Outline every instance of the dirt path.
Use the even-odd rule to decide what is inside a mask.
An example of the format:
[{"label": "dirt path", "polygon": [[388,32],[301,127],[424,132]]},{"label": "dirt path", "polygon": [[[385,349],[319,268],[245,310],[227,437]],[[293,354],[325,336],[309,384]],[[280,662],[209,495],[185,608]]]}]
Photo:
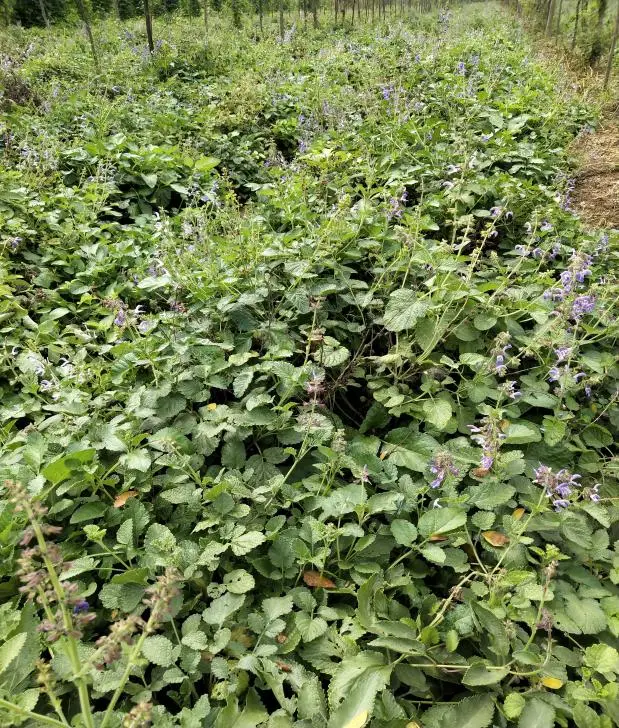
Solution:
[{"label": "dirt path", "polygon": [[573,195],[573,207],[580,215],[584,222],[594,227],[602,227],[619,228],[619,124],[612,123],[602,127],[599,131],[581,136],[574,145],[573,150],[579,163]]}]

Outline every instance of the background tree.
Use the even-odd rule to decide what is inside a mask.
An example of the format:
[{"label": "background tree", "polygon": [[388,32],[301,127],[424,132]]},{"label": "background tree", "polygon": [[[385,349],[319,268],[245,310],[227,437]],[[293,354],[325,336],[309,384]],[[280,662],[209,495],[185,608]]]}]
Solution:
[{"label": "background tree", "polygon": [[149,0],[143,0],[143,7],[146,27],[147,39],[149,50],[152,54],[154,51],[154,46],[152,30],[152,20],[150,8]]}]

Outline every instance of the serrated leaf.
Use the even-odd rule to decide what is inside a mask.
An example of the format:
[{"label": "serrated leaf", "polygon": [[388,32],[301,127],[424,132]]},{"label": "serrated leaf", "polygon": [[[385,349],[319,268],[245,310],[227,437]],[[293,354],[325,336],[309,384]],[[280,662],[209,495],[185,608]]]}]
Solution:
[{"label": "serrated leaf", "polygon": [[447,533],[455,530],[465,525],[466,521],[466,514],[462,511],[449,507],[438,509],[433,509],[425,512],[418,521],[418,530],[421,535],[426,537],[431,535]]},{"label": "serrated leaf", "polygon": [[0,648],[0,675],[4,672],[19,655],[24,647],[28,635],[26,632],[22,632],[15,635],[5,642]]},{"label": "serrated leaf", "polygon": [[466,698],[458,703],[447,711],[440,723],[440,728],[488,728],[492,721],[495,709],[493,700],[491,696],[487,694],[481,694]]},{"label": "serrated leaf", "polygon": [[152,663],[164,667],[169,667],[176,661],[177,651],[171,641],[162,635],[147,636],[142,647],[142,653],[147,660]]},{"label": "serrated leaf", "polygon": [[520,715],[526,703],[525,697],[519,693],[510,693],[505,698],[503,706],[503,709],[508,719],[513,720]]},{"label": "serrated leaf", "polygon": [[481,686],[495,684],[501,681],[509,672],[509,667],[499,669],[489,668],[482,664],[471,665],[464,675],[462,681],[463,684],[473,686]]},{"label": "serrated leaf", "polygon": [[555,724],[555,709],[547,703],[537,698],[528,699],[519,719],[518,728],[554,728]]},{"label": "serrated leaf", "polygon": [[424,416],[427,421],[439,430],[444,430],[447,426],[452,416],[452,407],[448,401],[441,399],[436,399],[432,400],[425,400],[422,405]]},{"label": "serrated leaf", "polygon": [[407,289],[403,289],[392,292],[385,308],[384,321],[384,325],[389,331],[398,332],[413,328],[419,319],[424,316],[428,308],[427,302],[418,299],[418,295],[415,291]]},{"label": "serrated leaf", "polygon": [[526,444],[541,441],[542,436],[538,426],[531,422],[518,421],[518,422],[510,423],[506,431],[506,437],[504,441],[507,444]]},{"label": "serrated leaf", "polygon": [[418,533],[416,527],[411,523],[402,519],[395,519],[390,525],[391,532],[397,544],[404,546],[409,547],[416,541]]},{"label": "serrated leaf", "polygon": [[237,594],[243,594],[252,590],[255,586],[255,581],[253,576],[244,569],[237,569],[227,573],[224,577],[223,582],[230,593]]},{"label": "serrated leaf", "polygon": [[258,531],[250,531],[233,539],[231,543],[231,548],[234,554],[238,556],[245,555],[263,543],[266,539],[265,535]]}]

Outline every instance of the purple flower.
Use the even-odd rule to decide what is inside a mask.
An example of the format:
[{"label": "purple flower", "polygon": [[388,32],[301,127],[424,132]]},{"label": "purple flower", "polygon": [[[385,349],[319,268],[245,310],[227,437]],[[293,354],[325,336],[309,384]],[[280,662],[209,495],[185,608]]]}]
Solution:
[{"label": "purple flower", "polygon": [[588,496],[591,502],[597,503],[600,502],[601,498],[599,494],[599,490],[600,486],[599,484],[595,484],[589,491]]},{"label": "purple flower", "polygon": [[557,358],[557,364],[568,359],[572,352],[572,347],[562,346],[564,347],[559,347],[554,350],[554,352]]},{"label": "purple flower", "polygon": [[514,400],[518,400],[522,395],[520,391],[516,389],[516,381],[509,381],[504,383],[503,388],[504,391],[510,399]]},{"label": "purple flower", "polygon": [[568,508],[571,504],[570,497],[573,493],[573,489],[577,488],[581,484],[577,481],[582,477],[578,474],[571,474],[566,469],[562,469],[555,474],[550,467],[541,464],[535,471],[535,477],[534,482],[543,486],[547,496],[551,501],[556,511],[560,511]]},{"label": "purple flower", "polygon": [[540,230],[544,232],[552,231],[553,227],[551,223],[546,220],[544,220],[540,226]]},{"label": "purple flower", "polygon": [[457,65],[457,70],[458,74],[463,76],[466,75],[466,67],[464,62],[460,61]]},{"label": "purple flower", "polygon": [[592,392],[592,390],[590,386],[588,385],[586,385],[584,389],[585,394],[587,398],[591,398]]},{"label": "purple flower", "polygon": [[73,614],[79,614],[80,612],[84,612],[88,610],[90,605],[87,600],[81,599],[74,604],[73,610]]},{"label": "purple flower", "polygon": [[430,472],[436,476],[430,483],[430,488],[437,488],[441,486],[449,474],[456,476],[459,476],[459,469],[454,466],[451,456],[447,453],[438,453],[431,461],[429,465]]},{"label": "purple flower", "polygon": [[125,325],[126,321],[126,314],[124,309],[122,308],[121,307],[118,311],[114,320],[114,324],[119,327],[121,327]]},{"label": "purple flower", "polygon": [[494,459],[491,455],[485,454],[484,454],[481,459],[480,466],[485,469],[489,470],[492,466],[494,461]]},{"label": "purple flower", "polygon": [[534,258],[538,259],[542,258],[544,254],[542,249],[538,247],[537,247],[533,250],[532,254]]},{"label": "purple flower", "polygon": [[575,320],[581,319],[584,315],[592,313],[595,308],[596,302],[595,296],[591,294],[579,295],[573,302],[571,312],[571,318]]}]

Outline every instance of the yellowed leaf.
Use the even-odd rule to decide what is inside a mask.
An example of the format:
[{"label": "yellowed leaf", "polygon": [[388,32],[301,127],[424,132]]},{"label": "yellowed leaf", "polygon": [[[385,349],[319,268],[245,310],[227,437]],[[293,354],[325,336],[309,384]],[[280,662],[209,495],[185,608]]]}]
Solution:
[{"label": "yellowed leaf", "polygon": [[209,403],[206,408],[206,409],[210,411],[214,411],[217,407],[217,404],[215,403]]},{"label": "yellowed leaf", "polygon": [[137,496],[138,492],[134,490],[129,490],[122,493],[115,497],[113,505],[116,508],[120,508],[125,505],[128,499]]},{"label": "yellowed leaf", "polygon": [[369,714],[367,710],[365,710],[352,718],[349,722],[345,724],[342,728],[362,728],[366,724]]},{"label": "yellowed leaf", "polygon": [[333,588],[336,586],[334,582],[326,577],[322,576],[318,571],[305,571],[303,574],[303,580],[308,586],[316,588]]},{"label": "yellowed leaf", "polygon": [[515,520],[520,520],[523,516],[525,513],[525,509],[521,507],[517,508],[513,511],[512,516]]},{"label": "yellowed leaf", "polygon": [[422,728],[420,723],[419,725],[419,723],[415,721],[410,721],[412,722],[407,723],[405,728]]},{"label": "yellowed leaf", "polygon": [[489,474],[490,470],[486,468],[479,467],[472,470],[472,473],[475,477],[480,478],[485,477]]},{"label": "yellowed leaf", "polygon": [[563,681],[557,678],[548,676],[541,679],[541,684],[550,689],[557,690],[563,686]]},{"label": "yellowed leaf", "polygon": [[430,536],[429,536],[428,540],[431,542],[435,542],[446,541],[448,537],[438,534],[434,534]]},{"label": "yellowed leaf", "polygon": [[495,547],[502,547],[509,543],[509,537],[502,533],[497,531],[486,531],[482,533],[485,540],[490,544]]}]

